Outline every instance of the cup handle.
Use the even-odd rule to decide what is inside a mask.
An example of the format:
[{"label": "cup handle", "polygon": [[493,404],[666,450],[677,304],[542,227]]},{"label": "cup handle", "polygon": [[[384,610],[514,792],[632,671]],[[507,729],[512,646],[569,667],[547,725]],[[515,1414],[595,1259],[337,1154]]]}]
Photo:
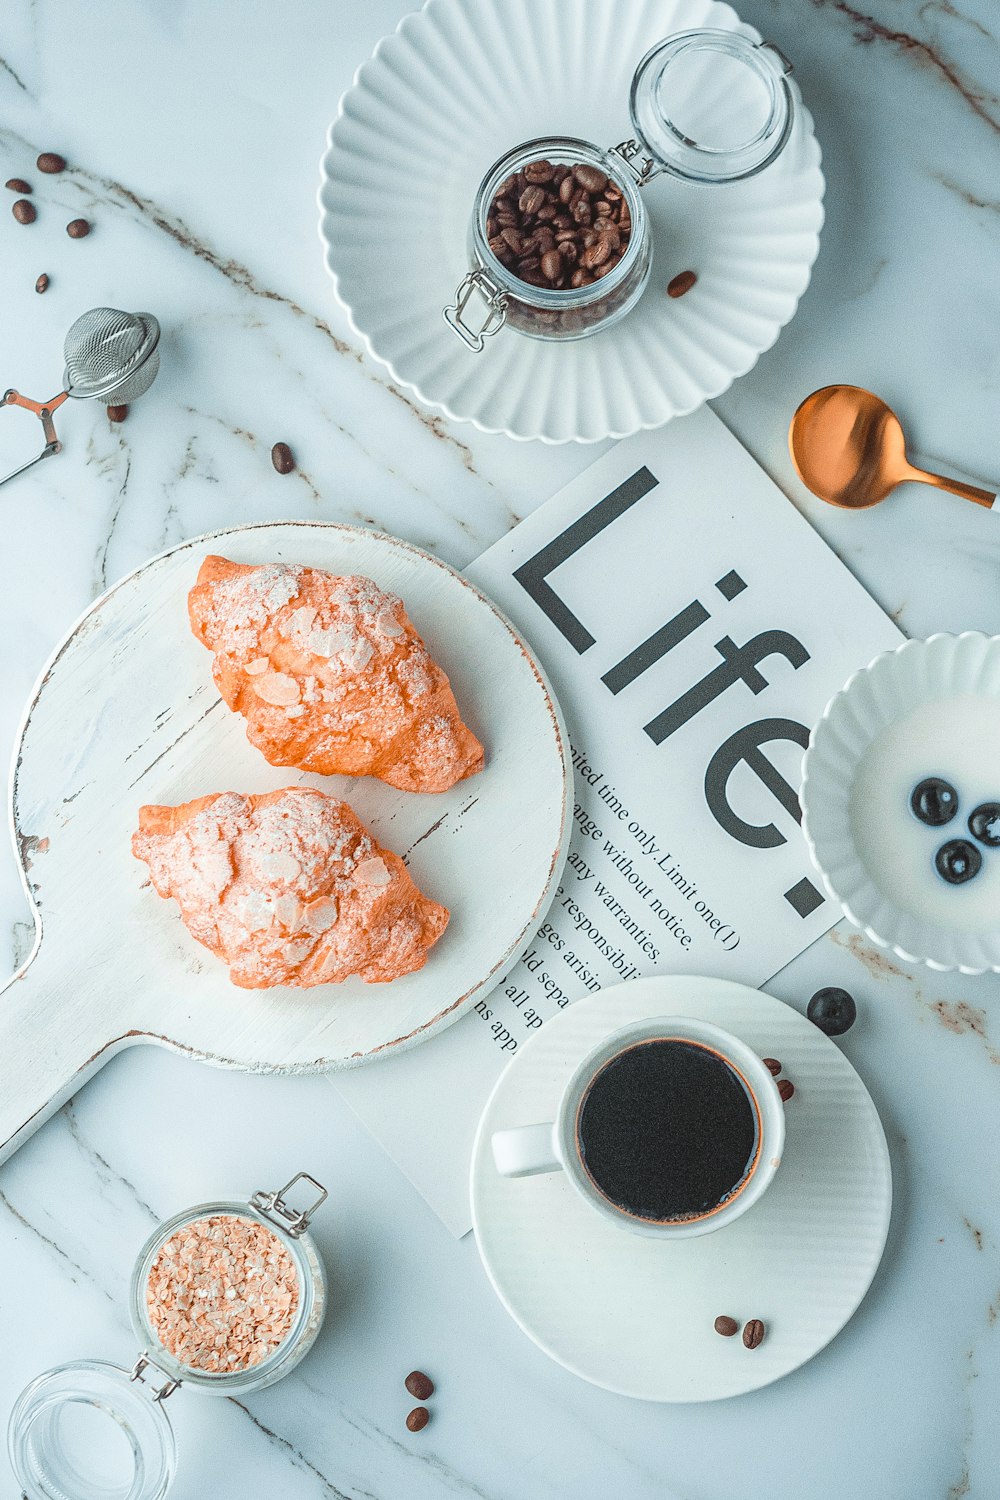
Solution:
[{"label": "cup handle", "polygon": [[555,1148],[553,1123],[543,1123],[494,1132],[491,1143],[495,1166],[501,1175],[512,1178],[541,1174],[560,1169],[561,1163]]}]

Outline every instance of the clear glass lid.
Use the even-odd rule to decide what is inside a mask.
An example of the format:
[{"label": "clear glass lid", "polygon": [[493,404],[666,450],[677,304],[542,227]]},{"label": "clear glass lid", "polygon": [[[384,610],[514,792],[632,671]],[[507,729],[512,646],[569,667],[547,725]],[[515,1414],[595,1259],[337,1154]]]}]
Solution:
[{"label": "clear glass lid", "polygon": [[172,1427],[156,1385],[140,1374],[102,1361],[86,1360],[61,1365],[39,1376],[24,1389],[12,1412],[7,1434],[11,1466],[27,1500],[162,1500],[173,1481],[176,1467],[176,1446]]},{"label": "clear glass lid", "polygon": [[641,61],[633,78],[630,101],[631,118],[639,142],[652,159],[647,176],[661,169],[681,178],[705,183],[734,181],[757,173],[775,159],[787,141],[793,120],[792,96],[786,76],[792,65],[769,43],[757,42],[737,31],[705,29],[676,34],[653,47]]}]

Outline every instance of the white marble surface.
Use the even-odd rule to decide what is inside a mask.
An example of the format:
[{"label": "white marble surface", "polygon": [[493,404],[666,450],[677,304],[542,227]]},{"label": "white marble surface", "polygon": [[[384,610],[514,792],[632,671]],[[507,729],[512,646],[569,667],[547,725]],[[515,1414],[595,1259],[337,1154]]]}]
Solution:
[{"label": "white marble surface", "polygon": [[[862,1018],[844,1043],[883,1112],[897,1189],[888,1252],[870,1295],[845,1333],[803,1370],[758,1395],[712,1407],[650,1408],[591,1389],[546,1360],[511,1324],[487,1286],[471,1239],[456,1244],[365,1134],[324,1079],[266,1079],[219,1073],[149,1048],[119,1056],[0,1171],[0,1415],[33,1374],[67,1357],[130,1358],[124,1291],[133,1254],[156,1219],[200,1198],[279,1181],[302,1165],[332,1185],[332,1202],[316,1229],[335,1284],[332,1314],[314,1354],[288,1381],[239,1405],[181,1392],[173,1401],[182,1450],[176,1496],[352,1500],[547,1500],[891,1497],[989,1500],[999,1494],[1000,1198],[996,1159],[1000,982],[905,971],[839,928],[770,986],[797,1007],[821,983],[844,982],[856,993]],[[21,174],[36,183],[37,224],[24,228],[0,212],[2,382],[44,397],[59,386],[62,333],[81,309],[102,302],[153,309],[165,325],[162,376],[120,430],[89,406],[61,413],[65,452],[0,494],[4,520],[0,733],[10,747],[22,702],[50,648],[97,591],[164,545],[219,525],[282,516],[373,521],[462,564],[596,455],[513,444],[428,417],[357,349],[329,292],[316,239],[314,193],[326,126],[357,66],[407,7],[402,0],[295,0],[290,6],[7,0],[0,29],[0,178]],[[908,633],[967,628],[1000,631],[998,517],[928,491],[911,490],[870,515],[839,515],[815,503],[792,478],[784,438],[790,412],[810,388],[842,378],[879,389],[901,412],[920,455],[999,481],[1000,318],[1000,16],[988,0],[745,0],[744,14],[792,56],[825,152],[828,218],[814,279],[795,321],[752,373],[718,403],[719,412]],[[0,921],[12,970],[29,945],[28,915],[12,856],[0,855]],[[416,1438],[405,1432],[402,1375],[419,1364],[439,1381],[433,1425]],[[280,437],[294,446],[301,468],[285,479],[271,471],[267,450]],[[43,148],[64,152],[72,170],[43,180],[32,165]],[[95,232],[74,243],[62,226],[83,213]],[[44,298],[32,291],[41,270],[52,277]]]}]

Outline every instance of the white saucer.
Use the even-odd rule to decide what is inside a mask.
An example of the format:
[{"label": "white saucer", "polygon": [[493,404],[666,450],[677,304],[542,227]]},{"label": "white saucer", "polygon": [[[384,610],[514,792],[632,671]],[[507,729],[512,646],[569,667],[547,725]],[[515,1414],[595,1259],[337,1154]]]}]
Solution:
[{"label": "white saucer", "polygon": [[[769,169],[741,182],[713,188],[659,177],[645,191],[654,243],[653,276],[636,309],[618,324],[580,341],[541,341],[503,328],[479,355],[471,354],[441,317],[468,268],[465,237],[482,174],[509,148],[534,137],[566,133],[609,146],[630,136],[628,104],[633,72],[648,48],[669,34],[701,27],[737,30],[759,42],[759,33],[717,0],[428,0],[377,46],[341,102],[321,167],[320,224],[327,266],[356,335],[399,384],[446,417],[521,439],[593,442],[659,426],[721,394],[774,343],[808,285],[823,220],[824,181],[813,123],[792,77],[796,119],[788,145]],[[698,272],[698,284],[681,300],[666,297],[666,283],[686,268]]]},{"label": "white saucer", "polygon": [[[473,1222],[484,1267],[499,1297],[520,1327],[557,1362],[595,1385],[632,1397],[665,1402],[709,1401],[758,1389],[798,1368],[841,1331],[863,1299],[882,1257],[891,1213],[891,1172],[884,1132],[870,1096],[840,1049],[794,1009],[766,994],[726,981],[684,977],[652,977],[602,991],[557,1015],[510,1061],[487,1103],[474,1146],[471,1183]],[[733,1224],[706,1236],[664,1244],[629,1233],[601,1220],[559,1173],[516,1180],[501,1178],[493,1164],[489,1140],[496,1129],[551,1119],[563,1086],[581,1057],[613,1028],[660,1014],[683,1014],[720,1024],[766,1056],[778,1058],[797,1091],[787,1105],[786,1152],[775,1180],[759,1203]],[[755,1351],[713,1332],[714,1318],[763,1319],[768,1335]]]}]

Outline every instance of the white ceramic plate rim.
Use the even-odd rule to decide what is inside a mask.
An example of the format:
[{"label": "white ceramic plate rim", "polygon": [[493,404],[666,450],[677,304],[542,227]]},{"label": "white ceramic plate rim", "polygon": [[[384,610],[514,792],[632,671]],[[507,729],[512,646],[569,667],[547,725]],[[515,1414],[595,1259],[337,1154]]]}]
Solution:
[{"label": "white ceramic plate rim", "polygon": [[[729,1393],[716,1397],[672,1397],[642,1396],[611,1381],[602,1381],[572,1360],[556,1353],[528,1326],[506,1296],[479,1245],[475,1185],[483,1133],[494,1098],[501,1092],[508,1072],[514,1065],[517,1057],[511,1059],[490,1094],[478,1126],[472,1154],[470,1184],[473,1225],[482,1266],[497,1297],[513,1321],[540,1350],[571,1373],[597,1387],[633,1399],[640,1399],[664,1405],[708,1405],[714,1400],[734,1399],[737,1394],[750,1394],[790,1375],[824,1350],[851,1320],[867,1295],[884,1256],[890,1226],[893,1194],[891,1160],[882,1122],[864,1082],[836,1044],[817,1030],[816,1041],[834,1048],[849,1068],[870,1107],[875,1126],[870,1143],[886,1181],[877,1246],[870,1272],[836,1329],[795,1365],[777,1375],[746,1385],[740,1393]],[[634,980],[582,998],[578,1005],[626,993],[633,987],[662,984],[665,991],[662,1004],[663,1014],[683,1014],[685,1002],[682,997],[684,986],[709,984],[723,991],[741,993],[750,1004],[758,996],[780,1005],[777,998],[738,983],[699,976],[651,975],[645,979]],[[623,1011],[608,1027],[609,1033],[636,1017]]]},{"label": "white ceramic plate rim", "polygon": [[[825,177],[822,170],[822,156],[813,118],[793,77],[787,80],[795,99],[796,110],[811,143],[816,171],[820,177],[819,218],[805,265],[806,279],[785,320],[776,322],[771,336],[742,368],[731,371],[717,387],[688,405],[682,405],[668,418],[635,423],[626,428],[588,436],[554,437],[544,432],[522,433],[505,426],[493,426],[474,415],[457,413],[446,404],[437,400],[419,385],[406,379],[389,359],[378,353],[369,336],[356,322],[353,310],[341,293],[340,280],[332,262],[333,246],[325,228],[328,214],[323,202],[323,191],[328,178],[336,127],[344,114],[346,99],[359,86],[364,68],[419,11],[403,15],[393,32],[380,38],[369,57],[358,66],[350,85],[341,96],[336,115],[328,127],[326,146],[319,163],[320,181],[316,196],[319,238],[324,248],[324,262],[338,302],[354,335],[360,340],[369,356],[387,370],[396,385],[411,392],[423,405],[450,421],[467,422],[485,434],[499,434],[520,442],[538,441],[555,447],[574,442],[584,445],[625,438],[638,431],[653,430],[721,396],[737,379],[744,377],[773,345],[794,316],[811,280],[811,270],[819,254],[820,236],[825,220]],[[724,0],[716,0],[732,16],[732,27],[760,43],[763,39],[759,31],[741,18]],[[423,0],[422,12],[431,0]]]},{"label": "white ceramic plate rim", "polygon": [[[930,646],[935,641],[946,639],[958,642],[997,639],[982,632],[968,631],[956,635],[946,632],[938,632],[924,639],[913,638],[890,650],[879,653],[865,666],[857,670],[828,703],[812,732],[803,758],[800,800],[802,811],[802,830],[810,855],[828,896],[839,905],[850,922],[877,946],[890,951],[904,962],[923,965],[937,972],[958,972],[971,976],[1000,971],[1000,963],[978,966],[944,962],[929,957],[926,953],[914,951],[875,929],[847,899],[841,895],[824,867],[821,851],[811,825],[811,817],[818,800],[816,788],[820,787],[819,797],[823,796],[822,773],[817,777],[815,769],[819,762],[816,747],[817,736],[825,735],[834,717],[860,681],[866,678],[883,659]],[[870,887],[871,883],[866,874],[864,884]]]},{"label": "white ceramic plate rim", "polygon": [[[253,1062],[252,1072],[298,1074],[339,1071],[367,1064],[386,1054],[395,1056],[432,1037],[465,1014],[482,994],[502,982],[537,929],[553,899],[569,847],[572,831],[573,770],[568,734],[562,712],[546,675],[522,636],[496,604],[478,586],[445,561],[410,542],[377,529],[337,522],[273,520],[217,529],[179,542],[144,560],[95,598],[66,630],[42,668],[21,715],[15,739],[8,784],[7,820],[18,871],[34,927],[30,952],[0,992],[24,978],[39,957],[43,945],[44,918],[31,887],[18,819],[19,785],[24,737],[50,672],[86,622],[108,599],[149,567],[180,551],[191,551],[235,536],[277,528],[298,528],[350,533],[399,547],[452,576],[484,605],[505,626],[525,657],[545,695],[562,754],[563,770],[563,807],[559,845],[553,855],[546,883],[521,931],[489,973],[466,994],[445,1005],[410,1032],[361,1053],[290,1063]],[[98,1067],[126,1046],[151,1041],[218,1066],[247,1070],[249,1063],[202,1051],[179,1040],[142,1030],[108,1044],[100,1050]]]}]

